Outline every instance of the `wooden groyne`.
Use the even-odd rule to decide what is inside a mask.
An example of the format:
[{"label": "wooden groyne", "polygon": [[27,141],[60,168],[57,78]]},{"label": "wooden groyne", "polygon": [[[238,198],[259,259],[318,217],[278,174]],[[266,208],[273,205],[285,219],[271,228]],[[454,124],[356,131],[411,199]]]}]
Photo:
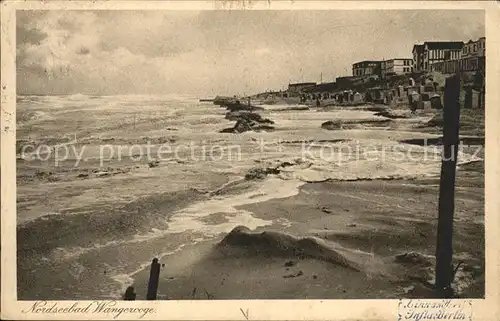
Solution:
[{"label": "wooden groyne", "polygon": [[[148,288],[146,296],[146,300],[157,300],[157,295],[161,265],[158,260],[158,258],[153,258],[150,269],[150,275],[148,283]],[[124,293],[123,300],[132,301],[136,300],[137,295],[133,286],[129,286]]]}]

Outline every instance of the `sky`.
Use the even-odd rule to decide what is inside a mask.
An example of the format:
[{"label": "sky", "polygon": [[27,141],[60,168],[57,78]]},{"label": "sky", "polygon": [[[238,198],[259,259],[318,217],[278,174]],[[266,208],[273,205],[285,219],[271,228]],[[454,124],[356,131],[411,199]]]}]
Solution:
[{"label": "sky", "polygon": [[17,11],[17,93],[22,94],[57,95],[77,93],[99,95],[138,94],[181,94],[209,97],[216,95],[248,94],[270,90],[285,89],[290,82],[315,81],[332,82],[336,77],[352,75],[352,64],[357,61],[412,57],[412,48],[415,43],[436,40],[468,41],[485,35],[483,11],[459,10],[454,11],[418,10],[284,11],[245,10],[209,11],[69,11],[47,10],[43,11]]}]

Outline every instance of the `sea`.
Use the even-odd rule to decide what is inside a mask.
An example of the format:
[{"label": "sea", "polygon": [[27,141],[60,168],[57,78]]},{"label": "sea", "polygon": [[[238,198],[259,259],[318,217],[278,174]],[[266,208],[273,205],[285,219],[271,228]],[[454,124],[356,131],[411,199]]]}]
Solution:
[{"label": "sea", "polygon": [[[18,96],[16,113],[17,155],[17,269],[18,300],[54,299],[119,299],[126,287],[135,283],[134,274],[148,267],[152,258],[173,255],[183,247],[220,239],[236,226],[243,225],[251,229],[286,229],[291,223],[286,216],[272,221],[255,217],[254,213],[241,209],[243,205],[291,197],[298,194],[303,185],[331,180],[344,181],[375,179],[413,179],[440,175],[441,151],[438,146],[422,144],[407,144],[406,139],[432,139],[440,136],[417,129],[430,119],[428,115],[390,121],[363,106],[355,108],[306,108],[300,105],[260,104],[260,115],[274,122],[272,131],[233,133],[220,133],[224,129],[234,126],[235,121],[226,119],[226,110],[209,102],[199,102],[200,97],[177,95],[144,95],[98,96],[77,94],[66,96]],[[459,164],[478,161],[479,157],[459,151]],[[336,130],[323,129],[322,124],[327,121],[335,121],[344,124]]]}]

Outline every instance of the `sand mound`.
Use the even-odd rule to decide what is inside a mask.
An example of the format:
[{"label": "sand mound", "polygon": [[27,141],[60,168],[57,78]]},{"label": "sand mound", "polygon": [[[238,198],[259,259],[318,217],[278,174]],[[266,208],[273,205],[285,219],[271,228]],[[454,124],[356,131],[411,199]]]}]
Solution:
[{"label": "sand mound", "polygon": [[328,130],[332,130],[355,129],[362,129],[366,127],[370,127],[385,126],[391,124],[391,119],[387,119],[382,118],[382,119],[365,120],[353,121],[347,121],[337,120],[329,121],[322,123],[321,128]]},{"label": "sand mound", "polygon": [[294,166],[298,165],[302,163],[300,159],[294,159],[296,160],[285,161],[275,160],[275,162],[269,163],[269,167],[261,167],[251,168],[245,175],[245,180],[249,181],[252,180],[258,180],[266,178],[269,175],[280,175],[281,170],[287,167]]},{"label": "sand mound", "polygon": [[266,231],[259,233],[250,231],[246,226],[237,226],[216,246],[226,254],[235,252],[231,249],[237,249],[244,250],[246,254],[250,253],[255,255],[274,256],[308,258],[312,258],[336,264],[358,271],[360,270],[355,263],[349,260],[331,245],[320,239],[313,237],[308,237],[300,238],[284,233],[272,231]]},{"label": "sand mound", "polygon": [[236,120],[236,124],[231,128],[227,128],[220,131],[222,133],[240,133],[248,131],[271,131],[275,128],[269,124],[274,124],[273,121],[263,117],[258,114],[245,111],[232,111],[227,113],[225,118],[231,120]]},{"label": "sand mound", "polygon": [[329,130],[338,130],[343,129],[343,123],[339,120],[332,120],[334,121],[329,121],[322,123],[321,128]]},{"label": "sand mound", "polygon": [[272,174],[277,175],[280,171],[276,168],[251,168],[245,175],[245,179],[247,180],[264,179],[268,175]]},{"label": "sand mound", "polygon": [[366,108],[366,110],[376,112],[380,112],[384,111],[388,109],[389,108],[385,106],[375,105],[374,106],[370,106]]},{"label": "sand mound", "polygon": [[274,121],[264,118],[259,114],[246,111],[232,111],[234,112],[230,112],[226,113],[225,119],[236,121],[240,120],[244,120],[248,122],[254,122],[268,124],[274,124]]},{"label": "sand mound", "polygon": [[411,118],[412,116],[411,111],[409,110],[389,110],[388,109],[380,111],[374,114],[377,116],[380,116],[392,119],[400,119]]},{"label": "sand mound", "polygon": [[429,266],[433,266],[433,257],[424,255],[418,252],[404,252],[406,253],[399,254],[395,256],[395,262],[402,264],[408,264],[425,266],[425,267]]},{"label": "sand mound", "polygon": [[442,114],[436,114],[433,118],[428,121],[427,124],[429,126],[433,126],[442,127],[444,123]]}]

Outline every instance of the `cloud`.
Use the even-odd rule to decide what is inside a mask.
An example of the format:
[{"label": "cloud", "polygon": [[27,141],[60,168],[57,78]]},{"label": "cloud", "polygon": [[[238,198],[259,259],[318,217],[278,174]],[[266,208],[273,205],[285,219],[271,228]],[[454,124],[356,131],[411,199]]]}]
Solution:
[{"label": "cloud", "polygon": [[271,50],[268,48],[258,48],[260,49],[256,49],[255,52],[257,56],[261,56],[266,55],[271,53]]},{"label": "cloud", "polygon": [[411,56],[412,43],[424,40],[466,40],[484,35],[484,14],[480,11],[456,11],[452,12],[420,11],[201,11],[54,11],[23,11],[17,13],[17,80],[19,93],[57,94],[87,93],[92,94],[181,93],[199,95],[246,93],[286,87],[289,81],[319,80],[321,73],[325,81],[350,73],[352,63],[356,60]]}]

